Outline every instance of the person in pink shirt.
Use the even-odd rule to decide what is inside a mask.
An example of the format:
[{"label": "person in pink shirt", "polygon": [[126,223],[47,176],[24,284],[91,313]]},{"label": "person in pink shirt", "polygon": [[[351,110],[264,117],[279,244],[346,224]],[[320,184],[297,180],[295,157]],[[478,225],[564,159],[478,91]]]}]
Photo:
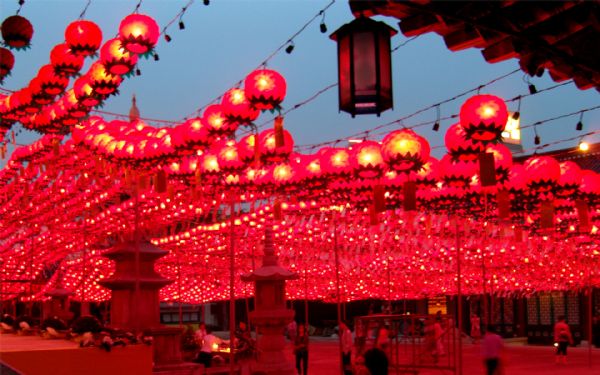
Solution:
[{"label": "person in pink shirt", "polygon": [[565,316],[559,316],[558,320],[555,324],[554,329],[554,342],[557,347],[556,358],[556,364],[560,363],[567,364],[567,349],[569,344],[573,345],[573,340],[569,325],[565,321]]},{"label": "person in pink shirt", "polygon": [[504,349],[504,344],[502,339],[495,331],[494,327],[490,325],[487,328],[481,344],[481,352],[486,370],[487,375],[496,375],[500,374],[501,363],[501,359]]}]

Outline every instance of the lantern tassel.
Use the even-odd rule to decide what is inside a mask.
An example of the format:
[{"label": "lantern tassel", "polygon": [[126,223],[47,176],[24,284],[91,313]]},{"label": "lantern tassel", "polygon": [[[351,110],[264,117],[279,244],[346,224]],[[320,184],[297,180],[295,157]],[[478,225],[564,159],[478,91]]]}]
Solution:
[{"label": "lantern tassel", "polygon": [[278,148],[283,147],[285,142],[284,140],[283,125],[283,117],[281,116],[276,116],[274,122],[275,144],[277,149]]}]

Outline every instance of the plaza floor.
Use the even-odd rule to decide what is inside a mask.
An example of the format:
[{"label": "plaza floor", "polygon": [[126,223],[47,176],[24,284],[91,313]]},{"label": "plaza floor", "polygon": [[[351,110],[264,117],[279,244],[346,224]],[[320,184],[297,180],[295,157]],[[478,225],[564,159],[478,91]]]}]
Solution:
[{"label": "plaza floor", "polygon": [[[520,344],[506,344],[506,361],[503,375],[531,375],[535,374],[554,375],[600,375],[600,349],[592,349],[592,367],[589,366],[588,347],[573,347],[569,348],[568,364],[555,364],[554,348],[549,346],[531,346]],[[336,375],[340,374],[338,358],[338,343],[335,338],[311,338],[309,357],[308,375]],[[465,343],[463,353],[463,375],[474,375],[485,374],[480,356],[480,350],[478,345]],[[423,375],[453,374],[453,371],[434,369],[421,370],[416,374]],[[288,360],[293,361],[290,344],[288,352]],[[395,369],[390,369],[390,375],[396,374]],[[397,374],[403,374],[399,370]]]}]

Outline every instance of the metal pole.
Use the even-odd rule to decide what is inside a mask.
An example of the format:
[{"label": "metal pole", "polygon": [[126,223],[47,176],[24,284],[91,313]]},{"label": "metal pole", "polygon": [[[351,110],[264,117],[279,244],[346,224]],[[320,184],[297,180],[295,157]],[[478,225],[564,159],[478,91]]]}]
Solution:
[{"label": "metal pole", "polygon": [[[134,183],[134,195],[135,199],[134,204],[134,233],[135,255],[135,305],[136,316],[140,316],[140,272],[141,274],[140,265],[140,254],[139,231],[139,197],[138,184],[136,180]],[[135,323],[136,331],[140,331],[141,328],[139,319],[136,319]]]},{"label": "metal pole", "polygon": [[589,367],[592,368],[592,349],[593,329],[592,325],[593,313],[593,289],[590,284],[588,298],[588,357]]},{"label": "metal pole", "polygon": [[461,254],[460,247],[459,228],[458,217],[455,217],[456,241],[456,257],[457,265],[456,269],[457,273],[457,307],[458,333],[458,339],[457,362],[457,374],[462,375],[463,374],[462,353],[462,308],[461,273],[461,260],[460,258]]},{"label": "metal pole", "polygon": [[182,306],[182,293],[181,272],[181,267],[180,258],[178,255],[177,260],[177,270],[178,274],[177,276],[178,280],[178,284],[179,306],[179,326],[181,327],[183,326],[182,315],[183,317]]},{"label": "metal pole", "polygon": [[234,287],[235,279],[234,271],[235,263],[234,265],[235,249],[235,224],[234,211],[235,199],[233,193],[231,194],[230,211],[230,312],[229,326],[230,332],[230,374],[234,375],[234,346],[233,348],[235,332],[235,293]]},{"label": "metal pole", "polygon": [[305,316],[305,321],[304,323],[307,330],[309,327],[309,320],[308,297],[308,293],[307,272],[307,268],[305,268],[304,273],[304,289],[305,301],[304,305],[305,311],[304,310]]},{"label": "metal pole", "polygon": [[335,263],[336,275],[336,287],[337,311],[338,331],[339,347],[340,373],[343,374],[344,372],[342,357],[343,350],[342,348],[341,331],[340,327],[341,319],[341,307],[340,284],[339,256],[338,249],[337,227],[335,219],[335,211],[332,217],[334,244]]},{"label": "metal pole", "polygon": [[84,240],[82,263],[82,280],[81,303],[81,315],[89,315],[89,310],[85,304],[86,302],[86,298],[85,279],[86,275],[87,255],[87,234],[86,213],[84,209],[83,216],[83,242]]}]

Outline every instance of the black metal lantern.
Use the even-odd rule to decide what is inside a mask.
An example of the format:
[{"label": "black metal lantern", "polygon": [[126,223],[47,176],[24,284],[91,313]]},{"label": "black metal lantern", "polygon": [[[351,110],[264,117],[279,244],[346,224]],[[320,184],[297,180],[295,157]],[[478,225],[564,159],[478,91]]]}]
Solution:
[{"label": "black metal lantern", "polygon": [[391,55],[390,38],[398,32],[383,22],[373,20],[364,16],[360,16],[351,22],[344,25],[329,36],[338,43],[338,66],[339,110],[350,113],[353,117],[357,114],[371,114],[375,113],[379,116],[382,111],[393,108]]}]

